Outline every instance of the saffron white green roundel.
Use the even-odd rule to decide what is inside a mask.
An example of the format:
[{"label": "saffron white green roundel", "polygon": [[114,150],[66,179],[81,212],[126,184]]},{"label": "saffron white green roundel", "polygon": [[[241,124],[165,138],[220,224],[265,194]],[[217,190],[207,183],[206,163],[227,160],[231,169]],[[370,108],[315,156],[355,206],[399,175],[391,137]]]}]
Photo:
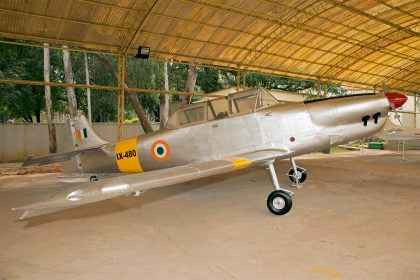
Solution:
[{"label": "saffron white green roundel", "polygon": [[168,159],[170,154],[170,150],[169,146],[166,142],[162,140],[158,140],[153,143],[151,149],[151,153],[154,159],[159,161],[163,161]]}]

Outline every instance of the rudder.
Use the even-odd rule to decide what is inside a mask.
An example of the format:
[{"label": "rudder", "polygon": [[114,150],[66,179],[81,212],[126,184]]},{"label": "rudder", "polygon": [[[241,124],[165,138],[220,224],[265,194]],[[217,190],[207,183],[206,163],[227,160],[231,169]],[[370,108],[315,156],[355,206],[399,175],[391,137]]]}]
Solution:
[{"label": "rudder", "polygon": [[76,150],[88,148],[95,147],[103,145],[110,143],[104,140],[98,136],[91,126],[84,115],[71,119],[68,120],[72,138],[74,150]]}]

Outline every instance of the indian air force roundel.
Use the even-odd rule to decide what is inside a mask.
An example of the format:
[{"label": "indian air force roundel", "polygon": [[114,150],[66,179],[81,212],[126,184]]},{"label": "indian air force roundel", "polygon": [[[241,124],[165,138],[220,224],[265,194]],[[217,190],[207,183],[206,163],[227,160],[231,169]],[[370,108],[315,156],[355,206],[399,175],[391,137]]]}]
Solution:
[{"label": "indian air force roundel", "polygon": [[154,159],[160,161],[164,161],[168,159],[170,154],[170,150],[169,146],[165,141],[161,140],[158,140],[154,142],[151,147],[151,152]]}]

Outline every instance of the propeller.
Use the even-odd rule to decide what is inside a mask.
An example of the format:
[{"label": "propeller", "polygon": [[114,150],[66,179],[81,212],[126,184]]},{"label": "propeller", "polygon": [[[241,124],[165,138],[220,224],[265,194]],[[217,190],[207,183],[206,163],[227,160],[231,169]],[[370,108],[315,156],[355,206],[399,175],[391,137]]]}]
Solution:
[{"label": "propeller", "polygon": [[388,98],[390,104],[391,110],[395,115],[399,122],[401,127],[402,127],[402,124],[399,113],[397,113],[396,109],[400,107],[406,102],[408,98],[404,95],[399,93],[393,92],[388,92],[383,94]]}]

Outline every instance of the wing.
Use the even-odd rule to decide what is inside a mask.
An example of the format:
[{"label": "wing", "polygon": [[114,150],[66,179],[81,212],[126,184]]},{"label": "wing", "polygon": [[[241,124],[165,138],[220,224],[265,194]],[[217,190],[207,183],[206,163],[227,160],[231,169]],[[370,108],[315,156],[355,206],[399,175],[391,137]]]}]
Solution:
[{"label": "wing", "polygon": [[187,165],[136,174],[127,175],[115,178],[104,179],[99,181],[82,184],[70,190],[56,195],[49,199],[11,209],[14,210],[26,210],[20,218],[23,219],[33,216],[41,215],[95,202],[133,193],[137,191],[142,191],[150,189],[172,185],[206,177],[240,169],[265,163],[275,159],[290,157],[291,152],[283,150],[261,150],[255,152],[243,154],[231,157],[203,162],[198,162]]},{"label": "wing", "polygon": [[379,132],[376,136],[381,139],[388,140],[413,140],[420,139],[420,129],[408,128],[404,128],[393,124],[388,120],[381,132]]}]

